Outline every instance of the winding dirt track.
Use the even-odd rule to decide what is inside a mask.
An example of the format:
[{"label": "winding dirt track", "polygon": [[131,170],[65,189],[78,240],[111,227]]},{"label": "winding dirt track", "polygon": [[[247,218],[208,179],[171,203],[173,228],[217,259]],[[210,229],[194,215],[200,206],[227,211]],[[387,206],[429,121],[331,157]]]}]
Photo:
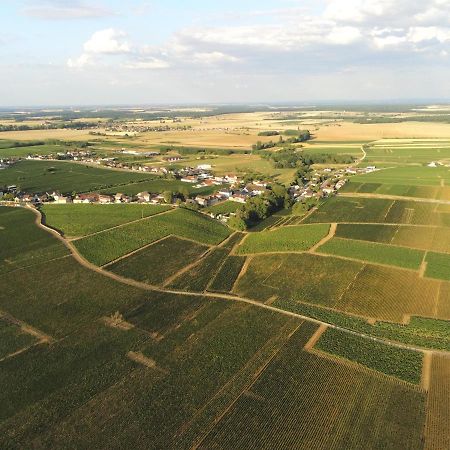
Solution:
[{"label": "winding dirt track", "polygon": [[385,339],[375,337],[316,319],[296,313],[288,311],[250,299],[230,294],[203,292],[188,292],[179,290],[162,288],[126,278],[114,273],[106,271],[99,267],[92,264],[79,254],[74,246],[70,242],[66,240],[55,230],[42,223],[43,218],[40,211],[30,206],[26,207],[35,213],[36,218],[35,222],[37,226],[49,232],[62,242],[69,250],[76,261],[84,267],[99,274],[110,278],[116,281],[145,291],[156,292],[195,297],[204,297],[216,299],[220,299],[248,304],[283,315],[296,318],[338,330],[363,338],[398,348],[422,352],[427,352],[435,354],[450,356],[450,351],[429,349],[427,348],[405,344]]}]

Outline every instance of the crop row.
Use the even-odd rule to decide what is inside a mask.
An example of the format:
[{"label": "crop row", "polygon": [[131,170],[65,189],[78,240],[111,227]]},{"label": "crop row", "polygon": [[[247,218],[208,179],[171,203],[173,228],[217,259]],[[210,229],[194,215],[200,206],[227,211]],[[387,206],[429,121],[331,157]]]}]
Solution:
[{"label": "crop row", "polygon": [[317,225],[281,227],[274,230],[248,234],[242,244],[237,248],[237,253],[242,254],[281,252],[295,252],[304,251],[310,248],[326,236],[329,230],[329,225],[325,224]]},{"label": "crop row", "polygon": [[226,238],[230,233],[226,227],[218,222],[198,213],[184,209],[178,209],[171,212],[117,228],[109,230],[73,242],[82,255],[95,264],[103,265],[153,242],[171,234],[193,240],[206,244],[217,244]]}]

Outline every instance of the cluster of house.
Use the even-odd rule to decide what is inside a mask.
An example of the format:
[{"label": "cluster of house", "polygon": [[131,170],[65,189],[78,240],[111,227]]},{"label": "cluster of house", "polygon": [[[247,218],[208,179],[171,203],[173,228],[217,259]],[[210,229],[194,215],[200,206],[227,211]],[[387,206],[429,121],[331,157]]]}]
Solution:
[{"label": "cluster of house", "polygon": [[377,170],[375,166],[369,166],[365,168],[356,168],[352,167],[336,169],[328,168],[317,170],[308,182],[302,185],[294,185],[289,188],[289,193],[295,201],[301,201],[305,199],[314,198],[318,199],[330,196],[336,194],[346,183],[348,176],[359,174],[364,174],[373,172]]},{"label": "cluster of house", "polygon": [[246,203],[247,199],[261,195],[268,191],[267,183],[260,181],[255,181],[242,186],[237,177],[231,176],[226,176],[227,180],[227,183],[231,184],[231,188],[223,188],[210,195],[198,195],[193,199],[189,199],[188,203],[194,204],[194,203],[201,207],[207,207],[212,206],[220,202],[228,200],[240,203]]},{"label": "cluster of house", "polygon": [[14,163],[14,161],[4,158],[6,159],[0,159],[0,170],[6,169],[10,167],[10,165]]}]

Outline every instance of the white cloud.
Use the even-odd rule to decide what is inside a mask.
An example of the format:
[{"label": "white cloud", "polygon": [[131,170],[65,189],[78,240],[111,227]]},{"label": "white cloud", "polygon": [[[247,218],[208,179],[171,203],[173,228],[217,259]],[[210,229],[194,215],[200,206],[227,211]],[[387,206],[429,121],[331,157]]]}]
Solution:
[{"label": "white cloud", "polygon": [[166,61],[156,58],[148,58],[150,59],[133,61],[123,64],[123,68],[134,70],[146,70],[165,69],[169,68],[170,64]]},{"label": "white cloud", "polygon": [[85,52],[95,54],[119,54],[128,53],[131,51],[130,46],[126,40],[126,33],[122,31],[111,28],[103,30],[95,32],[89,40],[83,46]]},{"label": "white cloud", "polygon": [[210,52],[198,52],[193,54],[193,59],[197,62],[210,65],[219,63],[228,62],[238,62],[240,59],[234,56],[225,54],[221,52],[217,51]]},{"label": "white cloud", "polygon": [[94,63],[92,56],[93,55],[85,54],[85,53],[76,58],[69,58],[67,62],[67,66],[72,69],[81,69]]},{"label": "white cloud", "polygon": [[114,15],[113,11],[107,8],[92,4],[87,4],[76,0],[70,1],[61,0],[59,1],[40,2],[40,4],[27,7],[22,10],[22,14],[39,19],[50,20],[70,20],[96,18],[105,17]]}]

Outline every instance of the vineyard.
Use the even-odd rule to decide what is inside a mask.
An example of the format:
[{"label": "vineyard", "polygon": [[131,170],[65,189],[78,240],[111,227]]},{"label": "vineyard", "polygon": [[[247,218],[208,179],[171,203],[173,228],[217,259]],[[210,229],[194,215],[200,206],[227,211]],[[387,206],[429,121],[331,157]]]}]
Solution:
[{"label": "vineyard", "polygon": [[450,282],[450,254],[437,253],[429,252],[426,256],[426,260],[427,266],[425,274],[427,277],[445,280]]},{"label": "vineyard", "polygon": [[[421,432],[424,421],[423,411],[425,399],[424,393],[402,383],[300,350],[314,330],[313,326],[301,327],[275,357],[251,387],[237,401],[218,423],[203,439],[199,448],[233,448],[258,449],[286,448],[307,449],[313,448],[328,449],[376,448],[381,441],[384,448],[399,448],[422,449]],[[370,419],[377,416],[376,424]]]},{"label": "vineyard", "polygon": [[120,204],[103,205],[97,204],[85,205],[87,204],[78,204],[56,205],[48,204],[42,207],[42,212],[45,216],[46,224],[62,232],[65,236],[74,237],[80,237],[147,217],[166,211],[170,211],[170,206],[156,205]]},{"label": "vineyard", "polygon": [[183,273],[178,277],[171,281],[168,286],[172,288],[180,289],[190,291],[198,291],[200,292],[205,291],[208,285],[215,275],[220,269],[230,252],[226,248],[217,247],[202,259],[195,265],[187,271]]},{"label": "vineyard", "polygon": [[450,235],[448,228],[440,227],[397,225],[356,224],[338,224],[336,232],[336,237],[343,238],[376,242],[427,250],[450,253]]},{"label": "vineyard", "polygon": [[329,229],[329,225],[321,224],[317,225],[283,227],[272,230],[249,234],[238,248],[236,253],[243,254],[281,252],[295,252],[304,251],[312,247],[328,234]]},{"label": "vineyard", "polygon": [[[433,354],[427,386],[423,352],[397,347],[391,342],[450,352],[449,208],[442,204],[357,197],[331,197],[304,220],[283,209],[246,233],[232,233],[227,227],[205,215],[185,209],[145,205],[49,205],[42,208],[48,224],[66,234],[84,257],[115,275],[149,284],[148,292],[113,280],[77,264],[61,243],[34,225],[34,215],[27,210],[0,208],[0,233],[9,235],[0,247],[0,309],[53,341],[51,346],[22,330],[20,325],[0,319],[0,383],[7,388],[0,393],[0,448],[25,448],[31,441],[36,448],[90,448],[141,447],[151,448],[340,449],[380,448],[437,449],[447,445],[448,397],[448,361]],[[389,173],[347,184],[347,192],[433,198],[445,197],[447,186],[413,168],[396,182],[388,180]],[[310,344],[321,326],[281,313],[285,310],[343,328],[327,330]],[[120,190],[126,192],[167,180],[126,180]],[[226,202],[210,209],[217,214],[231,212],[239,205]],[[239,296],[261,303],[256,305],[241,303]],[[39,381],[21,374],[40,373]],[[414,180],[407,186],[407,174]]]},{"label": "vineyard", "polygon": [[418,270],[422,262],[424,255],[423,251],[401,247],[376,243],[372,243],[340,238],[334,238],[320,247],[317,251],[321,253],[357,259],[364,261],[401,267],[411,269]]},{"label": "vineyard", "polygon": [[76,247],[84,257],[95,264],[104,265],[157,240],[172,234],[184,238],[191,239],[200,243],[209,245],[218,244],[229,236],[230,232],[225,226],[203,215],[184,209],[178,209],[171,212],[113,229],[104,231],[100,233],[74,241]]},{"label": "vineyard", "polygon": [[106,269],[122,276],[154,285],[163,284],[165,280],[172,276],[190,264],[194,263],[205,254],[209,247],[188,241],[172,236],[170,236],[108,266]]},{"label": "vineyard", "polygon": [[450,407],[448,399],[450,398],[450,358],[433,354],[431,368],[431,378],[429,390],[429,396],[427,417],[426,426],[426,444],[425,448],[428,450],[437,450],[450,448],[450,436],[448,432],[448,425],[450,422]]},{"label": "vineyard", "polygon": [[245,262],[245,257],[233,255],[227,257],[221,267],[212,281],[208,289],[211,291],[224,292],[231,292],[238,276]]},{"label": "vineyard", "polygon": [[431,226],[450,227],[450,214],[448,213],[437,211],[437,205],[432,203],[408,201],[404,200],[392,200],[377,198],[337,197],[333,197],[326,202],[316,211],[305,219],[303,223],[374,223],[427,225]]},{"label": "vineyard", "polygon": [[289,254],[285,255],[253,256],[245,273],[238,282],[234,291],[243,296],[265,301],[274,296],[286,299],[335,308],[340,311],[380,320],[402,322],[405,315],[420,315],[434,317],[433,313],[440,290],[440,283],[434,280],[420,277],[417,272],[368,264],[311,254]]},{"label": "vineyard", "polygon": [[330,354],[338,356],[383,373],[414,384],[419,384],[421,379],[421,374],[423,354],[419,352],[403,349],[358,337],[335,329],[328,329],[321,337],[315,346],[315,348]]},{"label": "vineyard", "polygon": [[20,327],[14,324],[9,323],[0,316],[0,361],[4,358],[6,358],[10,355],[36,343],[37,342],[36,337],[26,333],[22,331]]},{"label": "vineyard", "polygon": [[[68,251],[63,244],[55,240],[46,232],[36,227],[34,223],[34,216],[32,212],[23,209],[0,207],[0,237],[1,241],[0,250],[0,267],[2,275],[17,269],[34,265],[57,258],[63,257],[68,255]],[[3,237],[7,234],[7,238]]]}]

